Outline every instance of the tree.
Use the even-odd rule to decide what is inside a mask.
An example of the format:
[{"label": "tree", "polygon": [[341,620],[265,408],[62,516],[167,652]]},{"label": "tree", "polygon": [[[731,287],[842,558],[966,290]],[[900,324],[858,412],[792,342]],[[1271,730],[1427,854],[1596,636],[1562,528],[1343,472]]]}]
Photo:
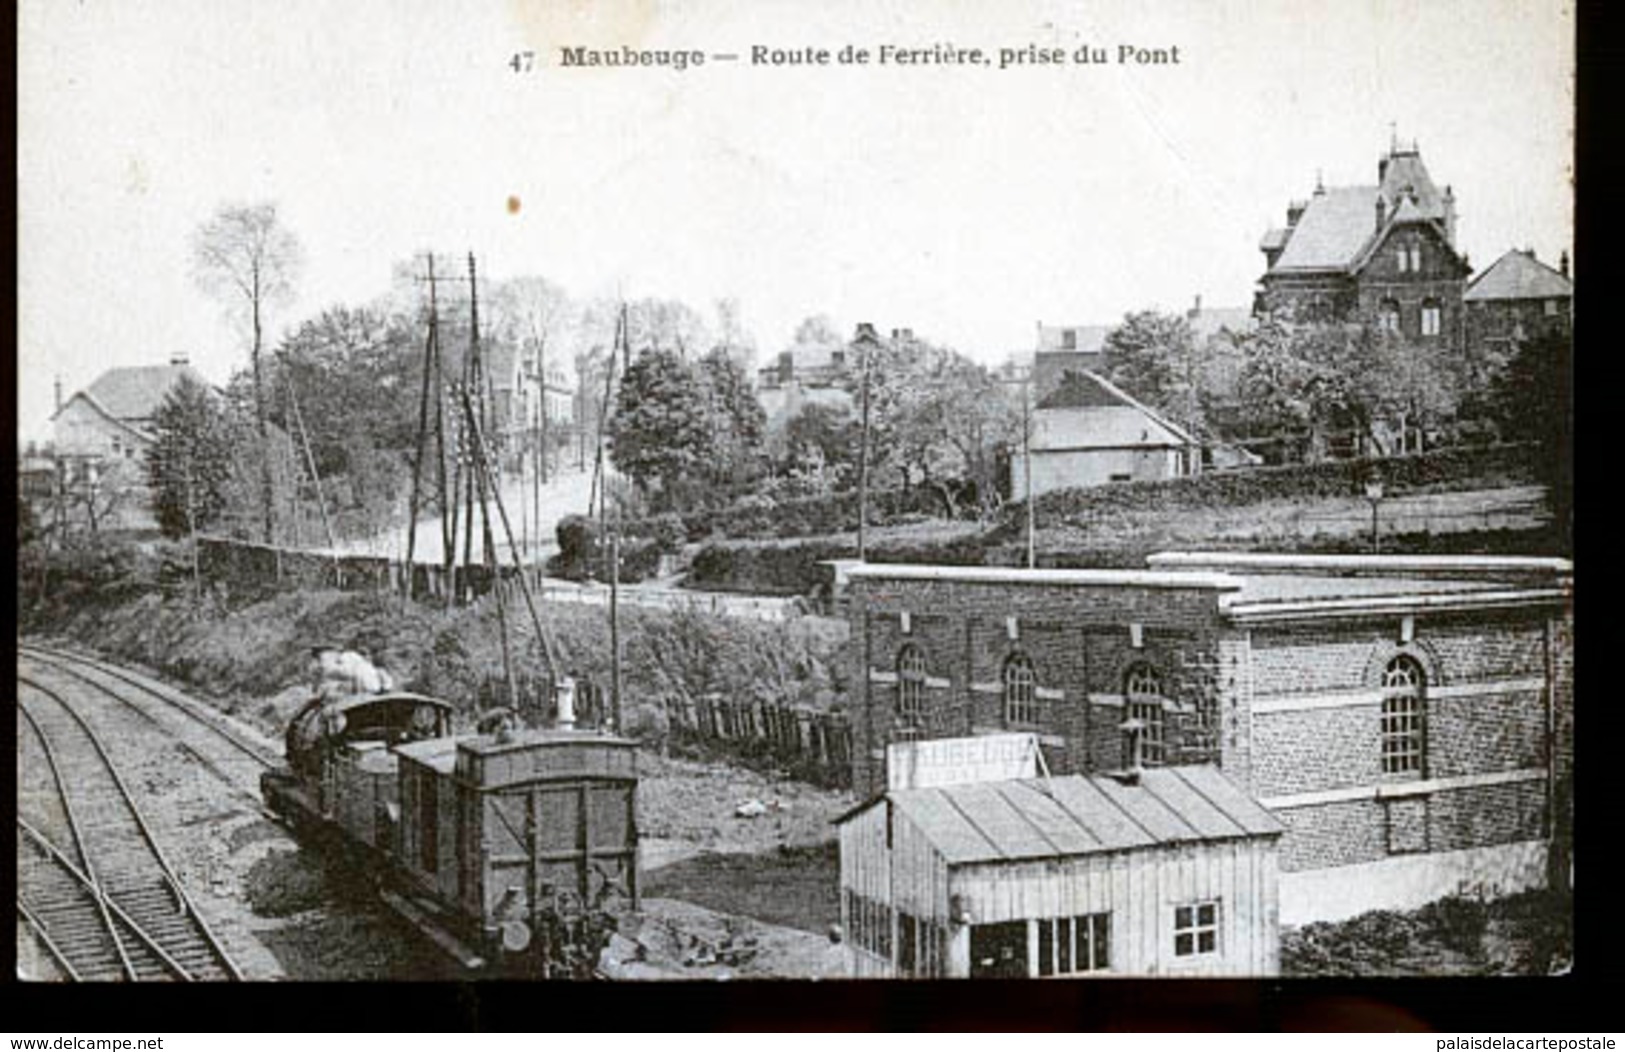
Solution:
[{"label": "tree", "polygon": [[[204,292],[221,301],[235,320],[246,315],[251,327],[251,365],[256,424],[262,449],[268,448],[269,438],[266,423],[266,397],[261,358],[265,312],[269,307],[289,299],[303,256],[296,238],[278,223],[276,205],[269,203],[223,206],[193,233],[194,279]],[[267,460],[261,467],[261,492],[264,540],[270,544],[274,534],[274,496],[271,466]]]},{"label": "tree", "polygon": [[611,459],[617,468],[644,488],[658,487],[660,504],[670,508],[680,504],[684,480],[699,478],[711,453],[710,400],[703,380],[674,350],[649,349],[636,358],[622,378],[610,427],[612,439]]},{"label": "tree", "polygon": [[849,407],[811,402],[804,405],[787,422],[777,441],[781,451],[777,458],[779,471],[786,477],[799,480],[816,494],[850,488],[855,485],[861,437],[861,425]]},{"label": "tree", "polygon": [[333,307],[301,324],[284,338],[266,371],[269,421],[301,442],[308,435],[316,471],[342,527],[365,526],[391,515],[404,491],[405,464],[415,454],[419,386],[422,366],[422,330],[410,317],[388,314],[375,307],[350,308]]},{"label": "tree", "polygon": [[1496,381],[1492,384],[1488,400],[1503,439],[1535,443],[1538,453],[1537,462],[1543,466],[1547,484],[1551,487],[1552,503],[1561,541],[1567,546],[1570,542],[1573,468],[1573,399],[1572,338],[1563,333],[1548,333],[1521,343]]},{"label": "tree", "polygon": [[1442,366],[1437,351],[1369,326],[1335,323],[1297,326],[1268,321],[1243,342],[1244,361],[1239,382],[1245,418],[1253,428],[1268,432],[1296,431],[1307,434],[1311,459],[1324,455],[1334,432],[1361,436],[1380,454],[1403,452],[1405,442],[1391,443],[1385,433],[1396,428],[1402,437],[1447,415],[1455,408],[1457,392],[1450,372]]},{"label": "tree", "polygon": [[709,404],[708,423],[713,436],[711,476],[714,482],[729,488],[751,481],[760,475],[762,446],[766,425],[766,415],[742,366],[731,356],[727,347],[719,344],[698,363],[698,374],[705,388]]},{"label": "tree", "polygon": [[210,389],[188,377],[182,377],[156,412],[152,427],[155,442],[148,448],[146,465],[153,495],[153,506],[162,534],[176,539],[208,526],[220,517],[227,504],[226,488],[231,476],[232,429],[222,406]]},{"label": "tree", "polygon": [[1185,317],[1150,311],[1126,314],[1124,322],[1109,332],[1104,342],[1106,378],[1129,394],[1183,425],[1193,436],[1206,430],[1204,409],[1209,395],[1204,389],[1203,351]]}]

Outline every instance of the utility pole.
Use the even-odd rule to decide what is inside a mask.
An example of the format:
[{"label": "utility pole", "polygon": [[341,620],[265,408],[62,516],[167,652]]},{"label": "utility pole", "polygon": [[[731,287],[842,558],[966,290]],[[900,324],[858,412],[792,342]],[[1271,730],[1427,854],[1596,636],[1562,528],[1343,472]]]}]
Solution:
[{"label": "utility pole", "polygon": [[[616,348],[612,348],[607,358],[604,393],[597,419],[594,472],[589,492],[589,503],[587,512],[590,517],[596,501],[601,528],[603,519],[603,490],[607,488],[607,481],[604,474],[604,434],[614,382]],[[626,319],[624,305],[617,323],[615,342],[622,347],[629,347],[629,336],[626,332]]]},{"label": "utility pole", "polygon": [[[542,645],[550,686],[556,685],[558,678],[559,657],[552,635],[540,619],[527,578],[520,572],[519,583],[533,626]],[[472,469],[489,475],[489,466],[485,457],[483,439],[468,391],[465,389],[459,392],[470,435]],[[522,566],[499,489],[494,494],[497,508],[516,571]]]},{"label": "utility pole", "polygon": [[329,546],[334,555],[336,571],[338,566],[338,557],[336,536],[326,508],[320,475],[315,461],[303,419],[292,375],[286,356],[282,356],[285,380],[289,396],[292,415],[299,433],[303,448],[305,461],[313,482],[320,515]]},{"label": "utility pole", "polygon": [[405,565],[407,598],[415,598],[415,579],[414,562],[417,518],[419,509],[423,460],[427,441],[428,417],[431,381],[434,370],[434,337],[435,321],[433,257],[431,253],[428,260],[428,277],[431,300],[428,334],[426,340],[416,449],[413,465],[412,485],[409,503],[409,519]]},{"label": "utility pole", "polygon": [[1027,568],[1032,569],[1036,568],[1035,535],[1035,509],[1033,497],[1033,475],[1031,457],[1030,386],[1032,377],[1030,372],[1021,380],[1023,413],[1023,427],[1024,501],[1026,508],[1026,530]]},{"label": "utility pole", "polygon": [[858,561],[866,562],[866,544],[870,448],[870,391],[872,352],[871,343],[862,340],[862,325],[858,339],[853,342],[863,344],[863,364],[861,378],[861,438],[860,457],[858,547]]},{"label": "utility pole", "polygon": [[185,453],[184,472],[188,525],[191,541],[191,556],[194,590],[194,601],[201,602],[201,579],[193,485],[191,441],[188,437]]},{"label": "utility pole", "polygon": [[611,537],[610,554],[610,622],[612,655],[611,670],[611,695],[614,731],[619,735],[622,726],[621,721],[622,678],[619,611],[618,606],[618,580],[620,560],[621,504],[617,497],[614,529]]}]

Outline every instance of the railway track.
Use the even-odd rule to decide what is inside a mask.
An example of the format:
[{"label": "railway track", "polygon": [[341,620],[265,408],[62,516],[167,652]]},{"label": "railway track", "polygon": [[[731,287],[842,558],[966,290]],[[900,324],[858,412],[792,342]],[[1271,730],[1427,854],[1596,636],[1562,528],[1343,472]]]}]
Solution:
[{"label": "railway track", "polygon": [[66,975],[79,980],[231,980],[243,978],[238,967],[191,902],[100,736],[63,694],[19,672],[17,704],[33,744],[44,759],[57,798],[30,806],[41,827],[18,815],[17,901],[19,914]]},{"label": "railway track", "polygon": [[[176,736],[179,744],[223,776],[223,768],[248,764],[249,785],[257,790],[258,772],[282,765],[282,755],[234,727],[222,714],[164,684],[94,658],[36,644],[18,644],[19,658],[81,682],[138,714],[143,719]],[[159,713],[176,718],[161,720]]]}]

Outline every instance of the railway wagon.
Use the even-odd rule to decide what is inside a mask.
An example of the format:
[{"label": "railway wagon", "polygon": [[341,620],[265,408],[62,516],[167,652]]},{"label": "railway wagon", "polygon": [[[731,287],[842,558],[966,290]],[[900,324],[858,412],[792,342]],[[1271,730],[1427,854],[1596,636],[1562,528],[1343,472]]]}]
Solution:
[{"label": "railway wagon", "polygon": [[589,974],[618,912],[638,907],[635,743],[606,733],[560,728],[452,736],[449,704],[416,694],[393,693],[313,701],[292,720],[288,734],[288,770],[266,773],[261,785],[270,808],[319,838],[333,841],[377,877],[382,899],[466,968],[511,975]]}]

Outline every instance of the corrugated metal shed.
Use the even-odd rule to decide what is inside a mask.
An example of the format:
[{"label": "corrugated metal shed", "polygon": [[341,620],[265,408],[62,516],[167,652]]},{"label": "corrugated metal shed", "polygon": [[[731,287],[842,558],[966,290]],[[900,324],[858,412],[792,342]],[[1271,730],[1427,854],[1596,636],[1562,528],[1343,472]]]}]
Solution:
[{"label": "corrugated metal shed", "polygon": [[1151,768],[1142,772],[1137,784],[1125,784],[1111,777],[1066,776],[891,791],[884,797],[913,822],[950,866],[993,861],[1079,856],[1182,843],[1280,835],[1284,828],[1264,809],[1209,766]]}]

